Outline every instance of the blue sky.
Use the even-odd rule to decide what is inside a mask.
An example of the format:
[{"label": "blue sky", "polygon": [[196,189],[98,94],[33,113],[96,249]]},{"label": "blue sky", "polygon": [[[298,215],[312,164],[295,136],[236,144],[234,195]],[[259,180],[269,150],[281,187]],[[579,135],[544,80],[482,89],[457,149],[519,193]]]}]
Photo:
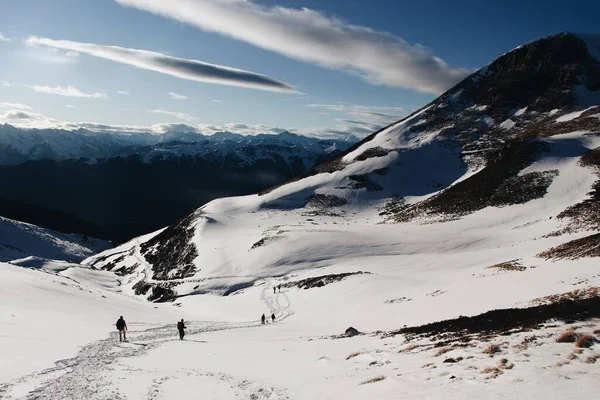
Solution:
[{"label": "blue sky", "polygon": [[275,132],[285,129],[301,133],[323,135],[355,133],[363,135],[422,106],[470,72],[524,42],[562,31],[598,32],[599,1],[546,2],[542,1],[514,1],[492,2],[473,1],[327,0],[91,0],[0,0],[0,57],[0,121],[26,127],[86,127],[118,131],[139,130],[163,131],[173,124],[185,124],[205,133],[227,129],[242,133]]}]

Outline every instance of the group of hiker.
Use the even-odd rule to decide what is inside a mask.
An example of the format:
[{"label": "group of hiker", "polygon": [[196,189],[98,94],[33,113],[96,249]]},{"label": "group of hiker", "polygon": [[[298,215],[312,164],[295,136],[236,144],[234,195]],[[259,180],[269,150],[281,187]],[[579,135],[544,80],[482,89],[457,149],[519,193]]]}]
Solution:
[{"label": "group of hiker", "polygon": [[[265,314],[262,314],[261,319],[261,323],[263,326],[266,322],[266,318]],[[271,314],[271,319],[274,324],[276,318],[274,313]]]},{"label": "group of hiker", "polygon": [[[116,322],[116,327],[119,332],[119,336],[120,342],[127,341],[126,337],[127,325],[122,315]],[[186,327],[183,319],[177,323],[177,329],[179,333],[180,340],[184,340],[185,332]],[[264,325],[267,321],[267,317],[262,313],[261,320],[261,324]],[[273,287],[273,293],[276,293],[277,289],[281,293],[281,284]],[[273,323],[275,322],[276,318],[275,314],[273,312],[270,317]]]},{"label": "group of hiker", "polygon": [[[127,325],[122,315],[116,322],[116,327],[119,332],[119,336],[120,342],[127,341],[126,337]],[[183,340],[185,333],[185,329],[186,327],[183,319],[177,323],[177,329],[179,333],[180,340]]]}]

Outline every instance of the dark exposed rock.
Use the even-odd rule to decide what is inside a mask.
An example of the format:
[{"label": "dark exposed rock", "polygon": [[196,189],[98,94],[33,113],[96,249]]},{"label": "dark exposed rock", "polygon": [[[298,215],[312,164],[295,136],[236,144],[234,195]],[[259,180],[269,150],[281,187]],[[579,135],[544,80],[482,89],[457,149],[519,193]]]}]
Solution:
[{"label": "dark exposed rock", "polygon": [[348,203],[345,199],[338,196],[333,195],[317,194],[319,193],[309,196],[306,206],[309,207],[320,208],[340,207]]},{"label": "dark exposed rock", "polygon": [[348,337],[352,337],[360,334],[360,332],[356,329],[352,327],[350,327],[345,330],[345,335]]},{"label": "dark exposed rock", "polygon": [[145,259],[152,265],[153,279],[160,280],[178,279],[193,276],[197,271],[193,261],[198,255],[196,248],[192,240],[194,233],[194,224],[200,216],[200,212],[196,212],[170,226],[157,235],[140,246],[141,252]]},{"label": "dark exposed rock", "polygon": [[349,178],[353,182],[352,187],[355,189],[360,189],[364,188],[369,192],[376,191],[380,191],[384,189],[380,185],[376,183],[371,180],[368,174],[363,174],[361,175],[350,175]]},{"label": "dark exposed rock", "polygon": [[572,260],[584,257],[600,257],[600,234],[595,234],[579,239],[573,240],[545,251],[536,256],[547,259],[570,259]]},{"label": "dark exposed rock", "polygon": [[452,186],[427,200],[405,207],[393,207],[398,212],[395,216],[396,221],[403,222],[422,216],[436,215],[448,217],[459,217],[482,209],[489,206],[501,206],[524,203],[531,200],[542,197],[555,176],[557,172],[533,173],[517,176],[520,171],[533,163],[539,154],[547,149],[542,142],[524,140],[510,142],[499,150],[491,152],[487,155],[487,166],[480,172]]},{"label": "dark exposed rock", "polygon": [[404,335],[408,338],[425,337],[438,341],[443,341],[447,343],[455,341],[468,341],[473,334],[483,337],[512,334],[539,328],[547,321],[554,320],[582,321],[600,317],[600,296],[587,299],[581,300],[566,300],[550,304],[524,308],[514,308],[493,310],[485,313],[470,317],[461,317],[413,327],[403,328],[383,335],[387,336]]},{"label": "dark exposed rock", "polygon": [[580,160],[580,164],[585,167],[593,168],[596,172],[598,179],[594,184],[588,198],[583,201],[568,208],[557,216],[558,219],[563,219],[569,221],[569,226],[564,230],[567,232],[577,231],[582,229],[587,230],[600,230],[600,148],[596,148],[583,155]]},{"label": "dark exposed rock", "polygon": [[367,149],[356,157],[354,160],[357,161],[362,161],[370,158],[387,156],[386,155],[390,152],[395,150],[390,149],[386,149],[378,146]]},{"label": "dark exposed rock", "polygon": [[303,289],[308,289],[312,288],[321,287],[331,283],[338,282],[350,276],[354,275],[369,274],[368,272],[357,271],[359,272],[337,274],[333,274],[309,278],[298,281],[290,282],[283,284],[282,286],[287,288],[296,287]]}]

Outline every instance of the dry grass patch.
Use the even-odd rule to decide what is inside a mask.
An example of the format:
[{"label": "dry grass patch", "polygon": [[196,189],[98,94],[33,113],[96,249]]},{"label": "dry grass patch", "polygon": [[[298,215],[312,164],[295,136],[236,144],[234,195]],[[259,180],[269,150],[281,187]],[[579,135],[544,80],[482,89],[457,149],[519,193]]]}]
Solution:
[{"label": "dry grass patch", "polygon": [[363,354],[362,352],[358,351],[356,352],[354,352],[350,354],[346,357],[346,360],[349,360],[359,355]]},{"label": "dry grass patch", "polygon": [[578,355],[574,353],[570,353],[567,357],[568,360],[574,360],[578,358]]},{"label": "dry grass patch", "polygon": [[575,343],[579,336],[578,332],[577,334],[573,328],[569,328],[569,329],[562,333],[556,340],[556,342],[561,343]]},{"label": "dry grass patch", "polygon": [[406,347],[399,350],[399,353],[406,353],[410,352],[416,348],[420,347],[419,346],[415,344],[410,344],[406,346]]},{"label": "dry grass patch", "polygon": [[600,360],[600,354],[595,354],[589,357],[584,361],[589,364],[594,364],[599,358]]},{"label": "dry grass patch", "polygon": [[385,379],[385,376],[381,375],[376,377],[375,377],[365,381],[361,382],[361,385],[363,385],[377,382],[382,381]]},{"label": "dry grass patch", "polygon": [[503,372],[500,368],[496,367],[486,367],[481,370],[482,375],[483,374],[488,375],[487,379],[495,378],[503,374]]},{"label": "dry grass patch", "polygon": [[435,356],[437,357],[449,352],[455,349],[455,347],[453,346],[447,346],[442,348],[441,348],[436,352]]},{"label": "dry grass patch", "polygon": [[518,261],[520,260],[512,260],[510,261],[501,263],[490,266],[485,269],[493,269],[501,271],[525,271],[527,268]]},{"label": "dry grass patch", "polygon": [[490,356],[494,356],[493,355],[501,352],[501,347],[497,344],[489,344],[483,351],[484,354],[489,354]]},{"label": "dry grass patch", "polygon": [[582,348],[588,348],[592,346],[595,342],[596,340],[594,336],[590,334],[583,334],[579,337],[578,337],[575,343],[577,347]]},{"label": "dry grass patch", "polygon": [[532,305],[545,305],[557,303],[567,300],[583,300],[592,298],[600,296],[600,288],[598,287],[593,286],[583,289],[576,289],[572,291],[566,293],[558,294],[537,298],[531,301]]}]

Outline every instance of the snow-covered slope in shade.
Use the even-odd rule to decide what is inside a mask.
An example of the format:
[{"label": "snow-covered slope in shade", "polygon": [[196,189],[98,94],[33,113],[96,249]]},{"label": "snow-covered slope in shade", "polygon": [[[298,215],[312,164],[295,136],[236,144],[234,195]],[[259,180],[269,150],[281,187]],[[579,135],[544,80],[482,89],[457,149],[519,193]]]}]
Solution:
[{"label": "snow-covered slope in shade", "polygon": [[111,247],[111,243],[82,235],[62,233],[6,218],[0,216],[0,261],[9,261],[33,256],[37,258],[63,260],[77,262],[98,252]]}]

